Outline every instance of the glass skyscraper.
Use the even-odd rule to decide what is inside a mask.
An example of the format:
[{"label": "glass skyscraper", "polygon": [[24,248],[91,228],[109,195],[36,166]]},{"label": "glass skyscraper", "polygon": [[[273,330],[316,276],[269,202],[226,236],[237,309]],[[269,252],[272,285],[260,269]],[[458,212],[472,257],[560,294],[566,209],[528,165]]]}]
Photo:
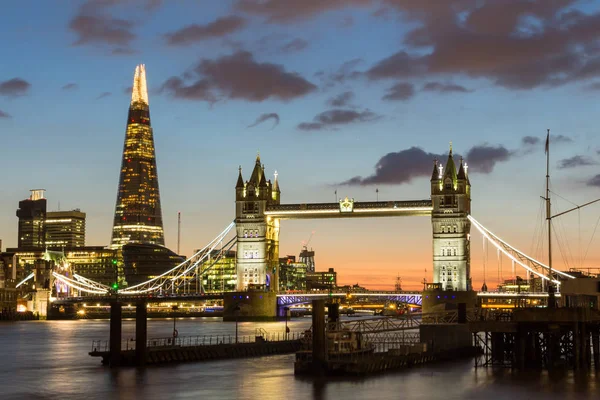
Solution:
[{"label": "glass skyscraper", "polygon": [[135,243],[154,244],[164,246],[164,236],[153,135],[150,120],[145,65],[138,65],[135,71],[131,103],[129,109],[117,197],[111,244],[111,248],[117,249],[128,243]]}]

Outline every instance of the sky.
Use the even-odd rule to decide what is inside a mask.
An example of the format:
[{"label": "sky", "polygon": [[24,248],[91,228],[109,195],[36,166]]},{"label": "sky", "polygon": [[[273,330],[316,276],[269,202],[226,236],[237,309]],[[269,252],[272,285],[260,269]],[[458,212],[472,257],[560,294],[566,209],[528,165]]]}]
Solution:
[{"label": "sky", "polygon": [[[359,201],[428,199],[433,157],[445,163],[449,145],[468,162],[472,193],[472,215],[490,230],[530,255],[545,259],[540,196],[544,194],[546,129],[551,129],[551,183],[554,211],[559,212],[600,197],[600,2],[588,0],[243,0],[215,1],[105,0],[67,1],[6,0],[0,6],[0,122],[2,182],[0,201],[0,236],[4,248],[17,246],[17,202],[28,197],[30,189],[45,188],[50,210],[79,208],[87,214],[87,245],[109,245],[133,72],[137,64],[146,64],[167,247],[177,247],[177,212],[182,214],[181,253],[189,255],[212,239],[234,218],[234,188],[240,164],[247,180],[258,151],[269,179],[278,171],[283,203],[330,202],[346,196]],[[399,275],[405,289],[420,289],[423,277],[431,281],[431,220],[425,217],[367,219],[282,221],[280,255],[298,255],[305,240],[316,252],[317,269],[336,268],[340,285],[358,283],[374,289],[391,289]],[[562,269],[600,267],[599,203],[555,219],[555,266]],[[472,274],[475,287],[520,274],[491,250],[484,252],[482,236],[472,230]]]}]

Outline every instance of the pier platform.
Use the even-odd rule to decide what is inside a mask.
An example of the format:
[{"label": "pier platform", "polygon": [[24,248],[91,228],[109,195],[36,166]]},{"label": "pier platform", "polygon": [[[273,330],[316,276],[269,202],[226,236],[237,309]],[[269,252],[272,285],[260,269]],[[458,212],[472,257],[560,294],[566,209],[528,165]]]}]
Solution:
[{"label": "pier platform", "polygon": [[[286,335],[282,333],[277,335],[239,337],[237,344],[234,336],[207,336],[149,339],[147,343],[145,365],[156,365],[172,363],[195,362],[224,359],[244,358],[293,353],[301,349],[302,333],[291,333]],[[120,356],[120,366],[134,366],[139,365],[136,355],[135,341],[129,341],[122,344],[122,348]],[[110,365],[111,355],[109,341],[95,341],[92,345],[92,350],[88,354],[93,357],[101,357],[102,364]]]}]

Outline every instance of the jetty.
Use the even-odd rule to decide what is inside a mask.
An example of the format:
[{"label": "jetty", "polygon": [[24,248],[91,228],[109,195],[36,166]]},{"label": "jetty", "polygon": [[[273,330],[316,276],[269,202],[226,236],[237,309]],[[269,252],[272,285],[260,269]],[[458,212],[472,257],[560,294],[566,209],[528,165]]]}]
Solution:
[{"label": "jetty", "polygon": [[339,321],[339,304],[328,304],[328,319],[325,323],[324,300],[313,300],[313,324],[311,333],[306,335],[302,349],[296,353],[294,369],[296,375],[326,376],[334,375],[351,376],[360,376],[411,367],[417,365],[468,357],[473,357],[480,353],[480,348],[473,345],[471,333],[467,324],[466,304],[462,304],[455,313],[445,313],[448,319],[436,318],[433,322],[427,315],[419,321],[410,317],[373,319],[372,323],[362,320],[360,324],[348,324]]},{"label": "jetty", "polygon": [[[156,338],[147,340],[145,348],[145,358],[141,361],[137,352],[135,340],[122,341],[121,350],[118,358],[120,366],[156,365],[173,363],[196,362],[214,360],[254,357],[293,353],[301,349],[304,336],[303,332],[277,333],[267,333],[261,330],[256,335],[235,337],[231,335],[209,336],[193,336],[170,338]],[[93,341],[89,355],[93,357],[100,357],[102,364],[111,366],[111,354],[109,340]]]}]

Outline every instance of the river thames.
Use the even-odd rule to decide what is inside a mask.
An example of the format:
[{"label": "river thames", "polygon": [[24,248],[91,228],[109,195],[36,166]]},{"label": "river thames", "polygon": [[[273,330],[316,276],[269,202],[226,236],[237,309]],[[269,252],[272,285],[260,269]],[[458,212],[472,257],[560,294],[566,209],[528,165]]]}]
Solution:
[{"label": "river thames", "polygon": [[[600,394],[600,380],[593,375],[579,376],[572,373],[550,377],[547,373],[524,374],[513,373],[509,370],[475,369],[473,360],[433,365],[360,379],[310,380],[295,377],[293,371],[294,354],[259,358],[230,360],[148,367],[144,369],[126,368],[112,370],[100,364],[100,359],[88,356],[93,340],[108,339],[108,320],[77,320],[73,321],[35,321],[0,324],[0,399],[86,399],[289,399],[496,399],[597,399]],[[235,323],[221,322],[220,318],[179,319],[176,326],[180,336],[213,335],[235,335]],[[263,323],[239,323],[239,335],[253,335],[258,327],[270,332],[285,332],[284,322]],[[148,321],[149,338],[170,336],[173,328],[173,319],[152,319]],[[310,327],[310,317],[288,322],[292,332],[298,332]],[[126,319],[123,324],[123,339],[135,337],[135,321]]]}]

